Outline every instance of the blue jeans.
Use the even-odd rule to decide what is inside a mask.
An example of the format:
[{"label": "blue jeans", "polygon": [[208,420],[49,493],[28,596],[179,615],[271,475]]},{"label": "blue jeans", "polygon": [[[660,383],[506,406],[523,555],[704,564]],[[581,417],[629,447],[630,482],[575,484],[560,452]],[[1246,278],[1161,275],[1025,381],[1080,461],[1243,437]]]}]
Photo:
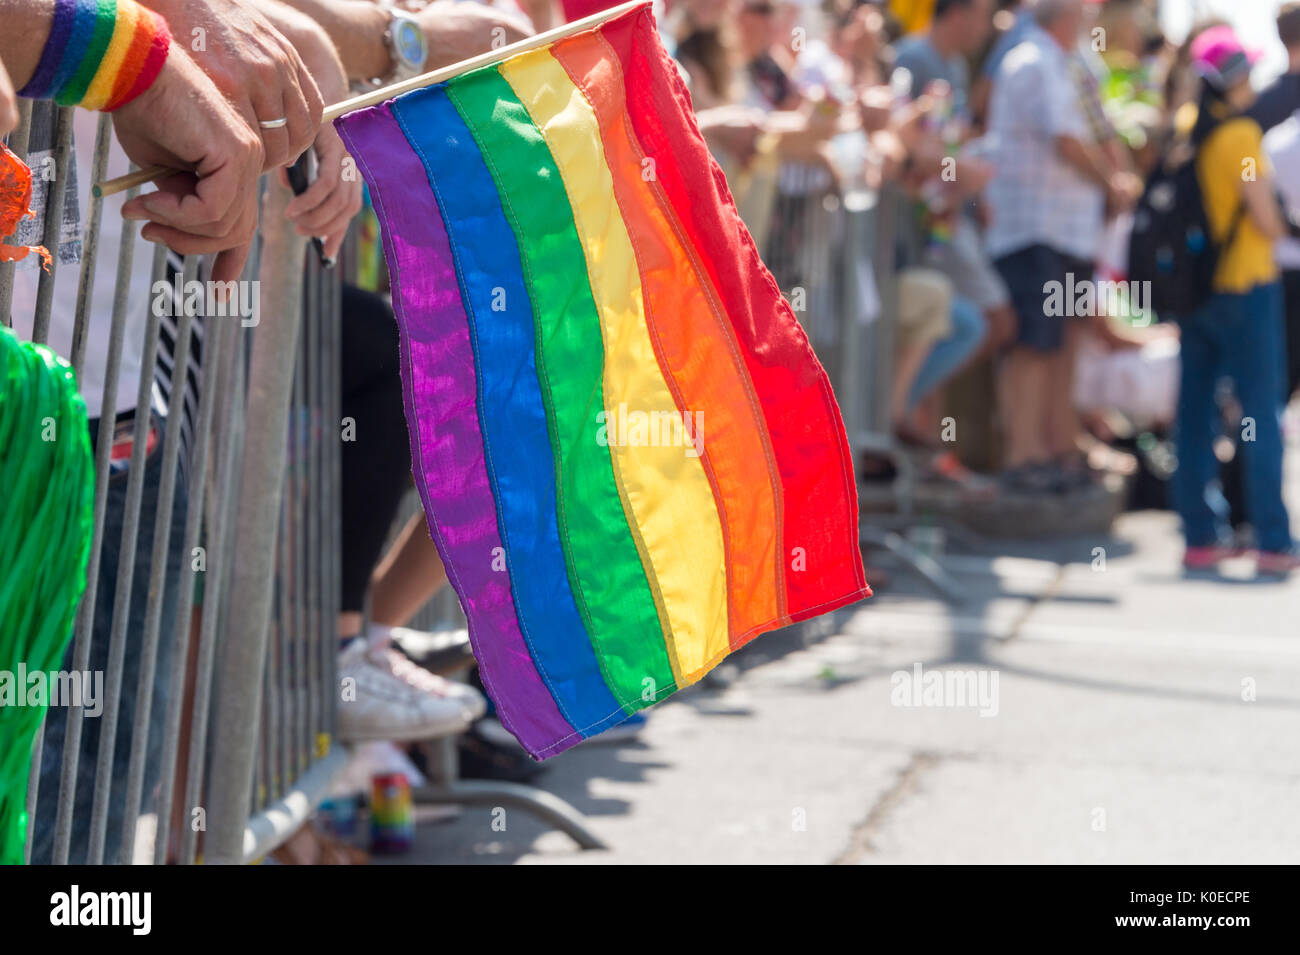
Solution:
[{"label": "blue jeans", "polygon": [[951,314],[953,329],[949,336],[936,342],[920,367],[908,396],[907,411],[911,410],[952,375],[977,349],[987,334],[987,324],[979,309],[970,301],[958,297],[953,300]]},{"label": "blue jeans", "polygon": [[1170,483],[1174,505],[1182,520],[1187,547],[1211,546],[1227,539],[1228,507],[1217,478],[1219,467],[1212,444],[1221,431],[1221,419],[1215,397],[1219,379],[1230,378],[1246,419],[1253,421],[1254,439],[1237,442],[1243,459],[1247,511],[1262,550],[1281,553],[1293,548],[1289,519],[1282,495],[1283,451],[1281,420],[1285,387],[1285,340],[1281,286],[1271,282],[1241,294],[1218,293],[1190,317],[1181,319],[1181,383],[1177,414],[1178,467]]},{"label": "blue jeans", "polygon": [[[118,864],[125,813],[125,794],[139,676],[157,501],[162,474],[162,446],[146,457],[126,642],[107,817],[104,863]],[[176,481],[158,647],[146,753],[142,811],[150,809],[158,778],[170,676],[179,577],[182,564],[187,491],[179,475]],[[129,470],[109,476],[89,665],[90,670],[103,672],[106,687],[110,637]],[[31,856],[32,864],[51,863],[68,709],[51,706],[46,715]],[[83,865],[87,854],[102,718],[83,716],[68,862]],[[76,637],[68,645],[62,667],[72,670]]]}]

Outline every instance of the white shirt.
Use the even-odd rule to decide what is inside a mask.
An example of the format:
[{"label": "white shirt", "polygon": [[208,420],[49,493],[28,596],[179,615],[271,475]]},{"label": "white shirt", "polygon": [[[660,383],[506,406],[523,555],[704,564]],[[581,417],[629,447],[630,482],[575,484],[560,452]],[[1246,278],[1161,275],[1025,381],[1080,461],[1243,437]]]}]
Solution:
[{"label": "white shirt", "polygon": [[1056,137],[1071,136],[1087,142],[1093,138],[1080,101],[1081,93],[1070,75],[1069,54],[1036,24],[1027,29],[1025,40],[1006,55],[995,78],[990,109],[989,133],[996,173],[985,193],[994,220],[986,236],[987,251],[994,259],[1039,243],[1082,259],[1095,258],[1103,228],[1104,192],[1075,171],[1057,154]]},{"label": "white shirt", "polygon": [[[1276,186],[1292,219],[1300,221],[1300,119],[1296,114],[1272,130],[1264,137],[1264,148],[1273,166]],[[1279,267],[1285,270],[1300,270],[1300,240],[1288,236],[1275,244],[1275,258]]]}]

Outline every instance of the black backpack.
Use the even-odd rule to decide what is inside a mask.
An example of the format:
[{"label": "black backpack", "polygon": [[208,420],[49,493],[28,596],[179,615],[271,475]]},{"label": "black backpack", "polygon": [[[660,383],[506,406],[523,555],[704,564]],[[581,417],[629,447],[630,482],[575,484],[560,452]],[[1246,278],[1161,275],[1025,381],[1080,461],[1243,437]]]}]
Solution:
[{"label": "black backpack", "polygon": [[1214,241],[1196,169],[1196,151],[1184,141],[1168,148],[1150,177],[1135,210],[1128,252],[1128,281],[1148,283],[1149,293],[1142,296],[1161,319],[1190,315],[1213,295],[1213,281],[1222,248],[1233,242],[1244,209],[1239,209],[1226,241],[1221,244]]}]

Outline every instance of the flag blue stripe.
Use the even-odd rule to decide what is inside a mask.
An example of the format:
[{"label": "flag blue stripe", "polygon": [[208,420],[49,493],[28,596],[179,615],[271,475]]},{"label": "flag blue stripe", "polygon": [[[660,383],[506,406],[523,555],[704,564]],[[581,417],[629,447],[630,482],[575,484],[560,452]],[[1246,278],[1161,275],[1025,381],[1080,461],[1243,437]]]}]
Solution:
[{"label": "flag blue stripe", "polygon": [[524,282],[519,250],[489,171],[473,137],[441,85],[409,93],[393,101],[392,111],[424,166],[447,227],[469,323],[479,387],[478,412],[520,626],[536,664],[564,717],[586,737],[621,722],[627,715],[605,684],[590,640],[576,606],[567,573],[557,525],[554,464],[536,365],[534,313]]}]

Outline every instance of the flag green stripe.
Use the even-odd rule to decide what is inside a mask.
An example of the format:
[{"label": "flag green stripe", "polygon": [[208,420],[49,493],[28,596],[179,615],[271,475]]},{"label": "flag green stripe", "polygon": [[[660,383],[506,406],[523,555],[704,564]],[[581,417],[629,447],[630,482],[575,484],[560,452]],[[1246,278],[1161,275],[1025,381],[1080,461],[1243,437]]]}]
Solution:
[{"label": "flag green stripe", "polygon": [[586,269],[586,261],[560,174],[544,140],[510,86],[492,67],[450,81],[446,90],[487,161],[521,251],[537,334],[538,371],[556,465],[560,532],[572,588],[609,686],[620,703],[640,707],[675,689],[662,624],[615,475],[609,447],[599,441],[601,413],[605,408],[603,387],[604,351],[599,320]]}]

